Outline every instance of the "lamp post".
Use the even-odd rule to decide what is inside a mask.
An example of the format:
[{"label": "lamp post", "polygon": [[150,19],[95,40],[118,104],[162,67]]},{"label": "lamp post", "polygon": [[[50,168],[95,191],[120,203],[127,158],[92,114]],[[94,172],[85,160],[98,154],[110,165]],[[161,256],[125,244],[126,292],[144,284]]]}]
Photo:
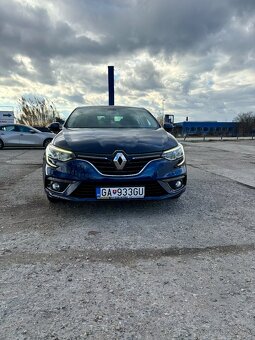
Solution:
[{"label": "lamp post", "polygon": [[164,124],[165,120],[165,113],[164,115],[165,107],[165,100],[163,97],[162,102],[162,124]]},{"label": "lamp post", "polygon": [[163,118],[164,116],[165,104],[165,100],[163,97],[162,102],[162,108]]}]

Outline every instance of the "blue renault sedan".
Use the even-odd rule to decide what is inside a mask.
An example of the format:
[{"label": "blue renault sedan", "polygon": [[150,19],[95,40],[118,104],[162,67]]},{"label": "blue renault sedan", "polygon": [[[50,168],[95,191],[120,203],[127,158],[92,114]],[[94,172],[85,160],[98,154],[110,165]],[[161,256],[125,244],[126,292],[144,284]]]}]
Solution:
[{"label": "blue renault sedan", "polygon": [[159,200],[178,197],[185,191],[187,178],[184,149],[172,135],[165,130],[171,127],[166,124],[163,129],[158,122],[150,112],[143,108],[116,106],[90,106],[76,108],[70,115],[64,124],[62,130],[47,147],[44,156],[43,174],[45,191],[49,201],[54,202],[60,200],[83,201],[112,200]]}]

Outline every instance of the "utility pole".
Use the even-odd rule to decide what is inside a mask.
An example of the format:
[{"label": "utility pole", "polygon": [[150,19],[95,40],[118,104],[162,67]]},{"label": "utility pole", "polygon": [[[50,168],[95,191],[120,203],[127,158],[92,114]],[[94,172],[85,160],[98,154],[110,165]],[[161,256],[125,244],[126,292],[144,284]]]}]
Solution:
[{"label": "utility pole", "polygon": [[114,66],[108,66],[108,84],[109,100],[109,105],[114,105]]}]

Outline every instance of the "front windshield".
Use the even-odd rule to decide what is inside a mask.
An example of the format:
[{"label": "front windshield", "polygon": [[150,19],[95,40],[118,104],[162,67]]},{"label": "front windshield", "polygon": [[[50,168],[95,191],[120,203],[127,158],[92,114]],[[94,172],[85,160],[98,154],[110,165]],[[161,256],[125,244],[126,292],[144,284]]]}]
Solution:
[{"label": "front windshield", "polygon": [[147,128],[156,129],[160,127],[156,119],[146,110],[141,108],[119,107],[82,107],[74,110],[67,120],[65,124],[65,128]]}]

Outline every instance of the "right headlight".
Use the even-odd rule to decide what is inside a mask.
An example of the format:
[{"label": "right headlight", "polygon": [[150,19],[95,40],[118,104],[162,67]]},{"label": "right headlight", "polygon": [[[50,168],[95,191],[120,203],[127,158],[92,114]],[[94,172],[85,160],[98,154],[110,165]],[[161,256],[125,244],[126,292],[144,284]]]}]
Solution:
[{"label": "right headlight", "polygon": [[58,161],[65,162],[74,159],[75,157],[74,153],[68,150],[63,149],[55,146],[51,144],[49,144],[46,149],[45,153],[46,159],[47,164],[51,166],[52,167],[56,167],[59,166],[55,163]]},{"label": "right headlight", "polygon": [[162,153],[162,157],[168,160],[174,161],[175,160],[182,159],[183,163],[185,160],[185,155],[183,146],[180,144],[178,144],[178,146],[174,148],[167,150]]}]

